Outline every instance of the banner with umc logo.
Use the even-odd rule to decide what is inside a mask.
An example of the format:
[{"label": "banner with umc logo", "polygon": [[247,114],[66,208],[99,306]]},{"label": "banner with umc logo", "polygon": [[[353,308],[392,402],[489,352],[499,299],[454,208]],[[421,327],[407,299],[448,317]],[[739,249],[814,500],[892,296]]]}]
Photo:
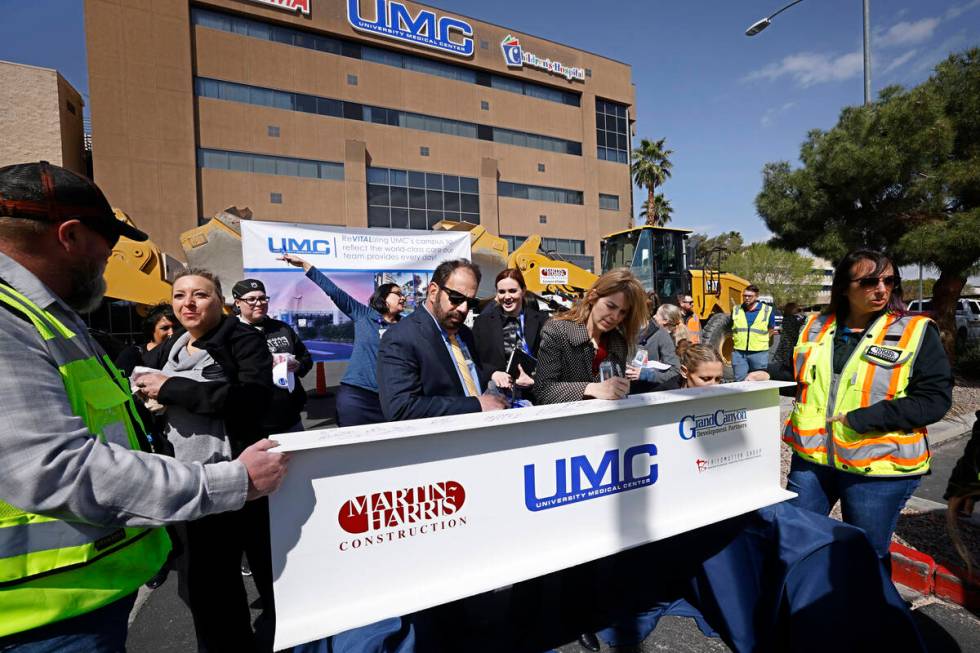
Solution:
[{"label": "banner with umc logo", "polygon": [[385,283],[398,283],[406,299],[406,313],[422,302],[433,271],[443,260],[470,257],[470,236],[468,232],[447,232],[389,229],[360,229],[308,224],[250,221],[241,221],[244,277],[261,279],[270,298],[269,316],[289,324],[297,331],[317,362],[343,362],[349,359],[353,344],[354,324],[338,303],[345,303],[340,297],[331,297],[306,277],[301,268],[293,267],[278,259],[284,254],[294,254],[306,260],[327,276],[343,294],[366,306],[375,288]]},{"label": "banner with umc logo", "polygon": [[277,612],[276,649],[282,649],[387,618],[412,612],[569,567],[735,516],[795,496],[780,486],[779,451],[779,382],[754,382],[638,395],[619,401],[591,401],[274,436],[293,457],[284,484],[270,499],[272,554]]}]

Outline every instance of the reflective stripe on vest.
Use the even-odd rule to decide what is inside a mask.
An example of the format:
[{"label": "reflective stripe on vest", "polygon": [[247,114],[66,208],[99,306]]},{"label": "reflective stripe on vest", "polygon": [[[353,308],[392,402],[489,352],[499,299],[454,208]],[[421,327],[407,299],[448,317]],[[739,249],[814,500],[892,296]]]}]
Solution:
[{"label": "reflective stripe on vest", "polygon": [[700,342],[701,326],[700,320],[697,314],[692,314],[686,323],[686,327],[689,333],[689,341],[693,344],[697,344]]},{"label": "reflective stripe on vest", "polygon": [[760,303],[761,307],[751,325],[748,322],[746,314],[741,305],[735,307],[732,314],[733,323],[732,327],[733,345],[736,350],[747,351],[767,351],[769,347],[769,321],[772,309],[768,304]]},{"label": "reflective stripe on vest", "polygon": [[919,428],[908,431],[859,433],[835,421],[828,431],[828,423],[832,417],[884,401],[903,397],[929,320],[925,317],[884,314],[869,326],[833,386],[833,342],[836,326],[833,316],[815,315],[806,322],[794,352],[794,373],[798,384],[797,399],[784,429],[783,440],[791,444],[798,455],[812,462],[863,475],[886,476],[923,473],[929,469],[930,458],[926,428]]},{"label": "reflective stripe on vest", "polygon": [[[0,615],[0,636],[21,632],[89,612],[130,594],[160,569],[171,546],[163,529],[101,527],[66,521],[26,512],[0,500]],[[132,421],[135,411],[126,381],[105,355],[101,359],[85,351],[80,338],[53,314],[45,311],[11,287],[0,284],[0,301],[27,319],[40,334],[47,352],[58,367],[72,411],[103,444],[109,442],[130,449],[138,449],[137,424]]]}]

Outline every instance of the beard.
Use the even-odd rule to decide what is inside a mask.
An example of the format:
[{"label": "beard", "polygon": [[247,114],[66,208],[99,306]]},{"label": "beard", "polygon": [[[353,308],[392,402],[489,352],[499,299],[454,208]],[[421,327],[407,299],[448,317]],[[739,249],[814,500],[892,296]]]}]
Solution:
[{"label": "beard", "polygon": [[101,264],[93,262],[80,262],[71,271],[71,291],[65,302],[76,311],[82,314],[89,313],[98,308],[107,290],[107,284],[103,276],[104,270]]}]

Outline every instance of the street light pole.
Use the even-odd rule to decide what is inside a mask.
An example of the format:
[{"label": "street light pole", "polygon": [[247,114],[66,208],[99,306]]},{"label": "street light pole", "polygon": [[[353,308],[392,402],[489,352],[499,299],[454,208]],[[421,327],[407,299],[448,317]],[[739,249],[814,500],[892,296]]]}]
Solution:
[{"label": "street light pole", "polygon": [[[870,22],[870,0],[863,0],[863,47],[864,69],[864,104],[868,107],[871,103],[871,81],[870,77],[871,65]],[[781,8],[772,14],[755,22],[745,31],[745,35],[749,37],[754,36],[768,27],[774,17],[793,6],[803,1],[796,0]]]},{"label": "street light pole", "polygon": [[870,76],[871,64],[870,24],[870,0],[863,0],[863,44],[864,66],[864,102],[865,106],[870,106],[871,102],[871,80]]}]

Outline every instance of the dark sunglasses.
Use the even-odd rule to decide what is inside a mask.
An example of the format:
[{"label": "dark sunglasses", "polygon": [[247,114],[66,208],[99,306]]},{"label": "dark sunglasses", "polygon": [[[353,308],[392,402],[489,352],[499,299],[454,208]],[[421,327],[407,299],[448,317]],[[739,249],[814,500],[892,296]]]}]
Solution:
[{"label": "dark sunglasses", "polygon": [[478,307],[479,299],[475,297],[469,297],[459,292],[440,285],[439,288],[445,292],[452,306],[459,306],[465,302],[469,310],[474,310]]},{"label": "dark sunglasses", "polygon": [[871,290],[877,288],[880,283],[884,284],[886,289],[891,289],[895,287],[898,279],[896,275],[887,275],[889,276],[877,277],[866,277],[859,279],[852,280],[852,283],[857,283],[862,290]]}]

